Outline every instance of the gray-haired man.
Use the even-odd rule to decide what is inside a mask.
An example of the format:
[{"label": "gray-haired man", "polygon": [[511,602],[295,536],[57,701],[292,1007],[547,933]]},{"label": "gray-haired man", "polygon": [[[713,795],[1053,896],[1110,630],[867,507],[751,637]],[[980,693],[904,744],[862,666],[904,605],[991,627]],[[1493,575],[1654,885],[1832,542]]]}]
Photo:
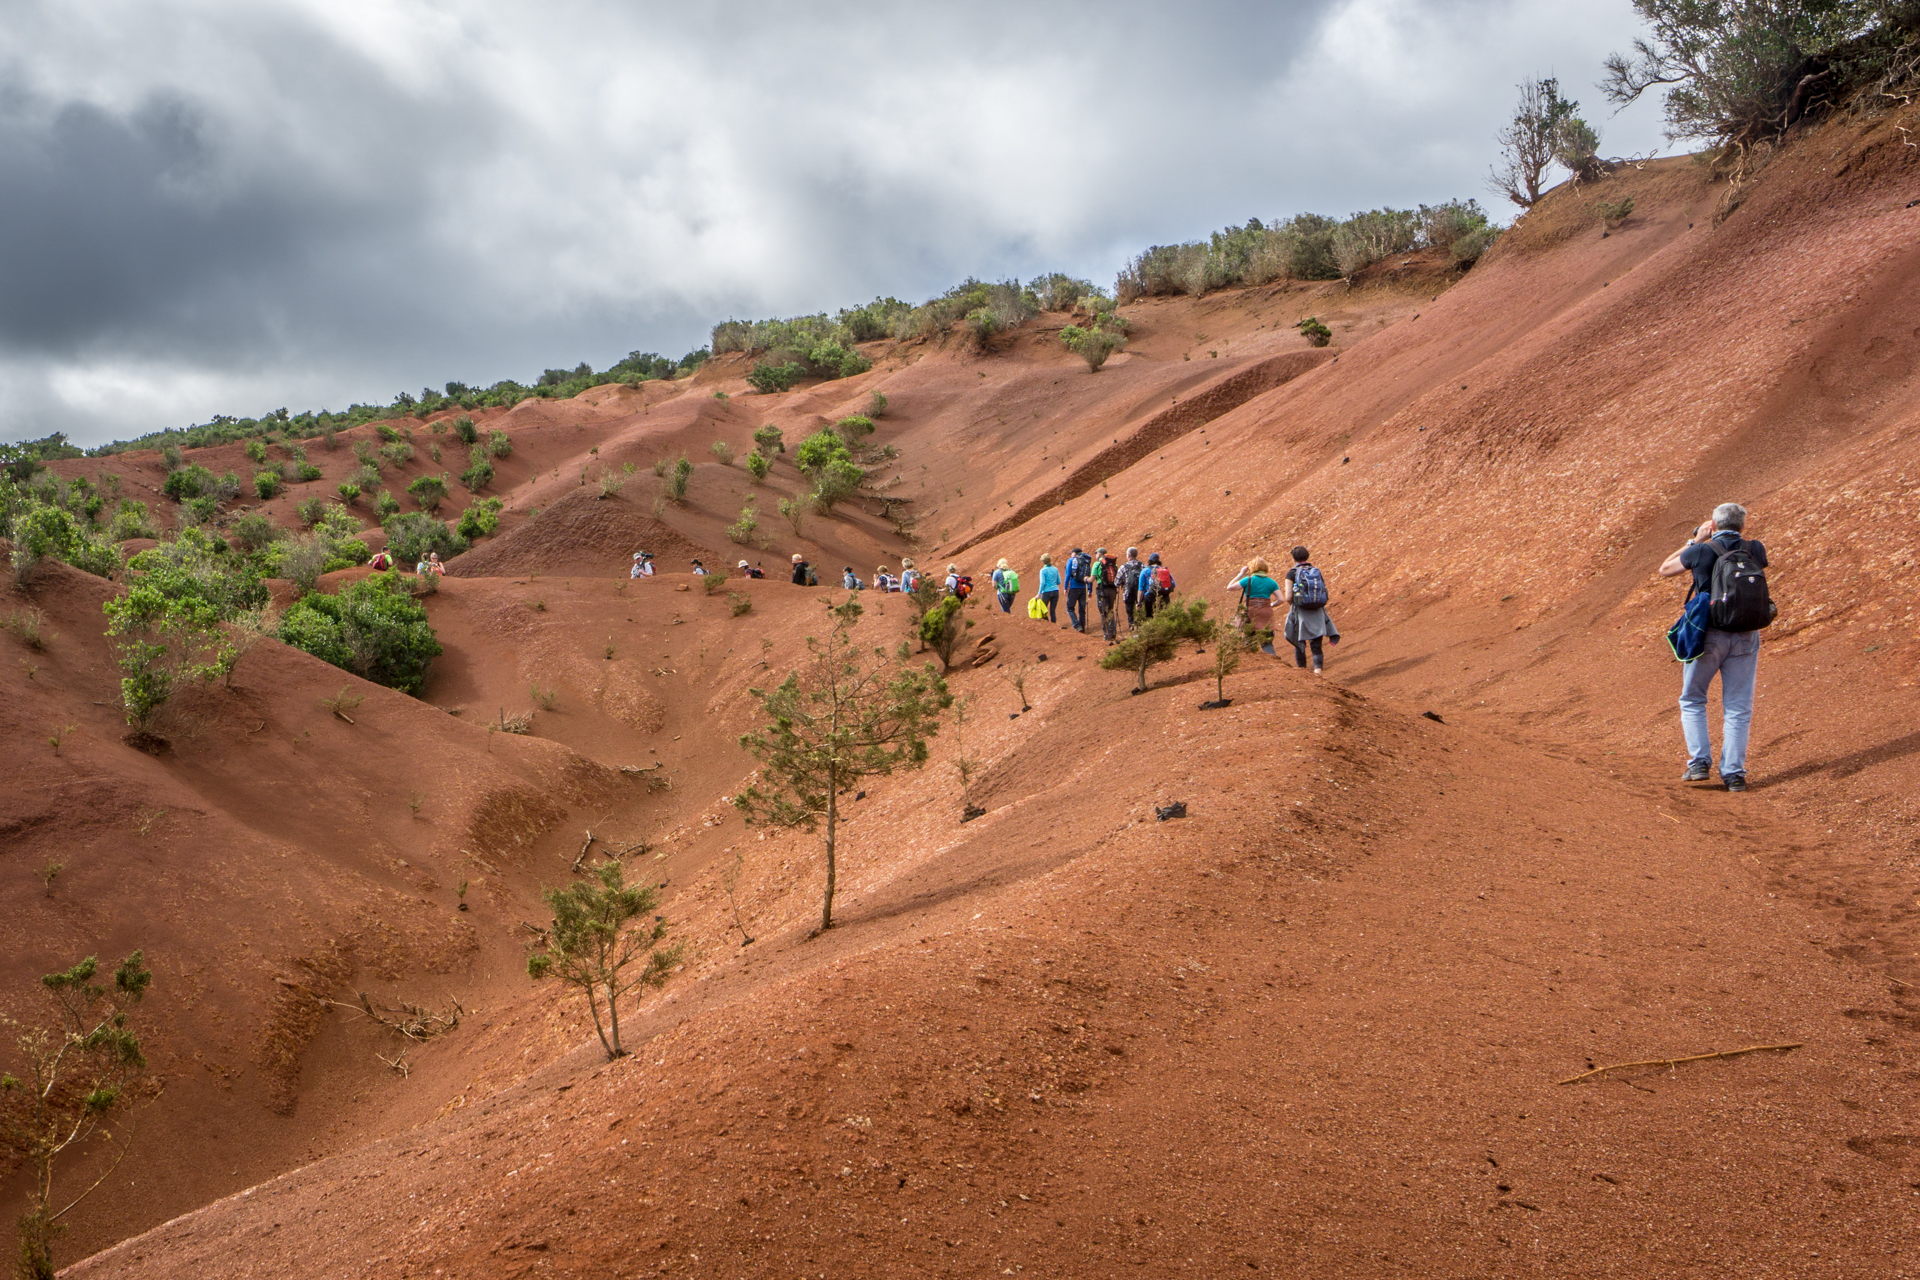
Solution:
[{"label": "gray-haired man", "polygon": [[[1723,735],[1720,774],[1729,791],[1746,791],[1746,759],[1761,638],[1758,630],[1736,632],[1708,629],[1702,654],[1683,665],[1683,685],[1679,701],[1683,734],[1690,757],[1683,782],[1707,781],[1710,776],[1711,750],[1706,706],[1711,683],[1716,673],[1720,674],[1723,709]],[[1747,513],[1742,505],[1730,502],[1720,504],[1683,547],[1672,553],[1658,569],[1663,578],[1692,572],[1694,593],[1710,590],[1715,563],[1725,553],[1743,548],[1763,570],[1768,563],[1762,543],[1741,538]]]}]

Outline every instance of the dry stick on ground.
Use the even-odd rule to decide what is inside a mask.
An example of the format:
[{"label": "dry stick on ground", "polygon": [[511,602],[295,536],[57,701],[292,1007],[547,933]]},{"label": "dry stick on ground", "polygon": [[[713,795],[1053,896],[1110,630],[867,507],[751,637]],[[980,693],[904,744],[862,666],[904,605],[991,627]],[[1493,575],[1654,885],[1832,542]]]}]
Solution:
[{"label": "dry stick on ground", "polygon": [[1555,1082],[1562,1085],[1578,1082],[1611,1071],[1625,1068],[1671,1066],[1690,1062],[1730,1058],[1758,1052],[1787,1051],[1803,1047],[1804,1041],[1778,1044],[1751,1046],[1737,1050],[1713,1052],[1670,1059],[1648,1060],[1610,1064]]}]

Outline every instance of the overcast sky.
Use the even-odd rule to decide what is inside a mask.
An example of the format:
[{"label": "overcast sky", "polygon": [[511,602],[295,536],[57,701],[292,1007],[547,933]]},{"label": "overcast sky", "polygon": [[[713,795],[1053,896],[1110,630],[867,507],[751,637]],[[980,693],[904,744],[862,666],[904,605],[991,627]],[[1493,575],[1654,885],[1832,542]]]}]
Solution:
[{"label": "overcast sky", "polygon": [[1002,4],[643,4],[590,0],[0,0],[0,440],[64,430],[86,445],[229,414],[344,406],[455,379],[479,385],[651,349],[679,357],[718,320],[838,309],[886,293],[917,302],[970,274],[995,279],[1061,269],[1109,285],[1119,265],[1145,245],[1197,238],[1230,221],[1477,197],[1505,221],[1484,181],[1520,78],[1555,73],[1601,132],[1603,155],[1662,150],[1655,102],[1611,118],[1594,84],[1601,59],[1641,31],[1628,0],[1352,0],[1158,4],[1047,0]]}]

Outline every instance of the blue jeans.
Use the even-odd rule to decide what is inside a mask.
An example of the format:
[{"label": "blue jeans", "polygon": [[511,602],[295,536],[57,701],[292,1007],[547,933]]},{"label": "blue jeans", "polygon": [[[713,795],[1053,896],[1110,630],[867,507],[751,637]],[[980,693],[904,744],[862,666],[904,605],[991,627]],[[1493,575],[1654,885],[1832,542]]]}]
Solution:
[{"label": "blue jeans", "polygon": [[1003,613],[1010,613],[1014,598],[1014,594],[1010,592],[999,592],[998,597]]},{"label": "blue jeans", "polygon": [[1702,655],[1683,666],[1683,684],[1679,702],[1683,733],[1690,763],[1710,764],[1711,754],[1707,709],[1709,687],[1716,673],[1720,675],[1723,710],[1723,744],[1719,771],[1722,777],[1744,775],[1761,639],[1759,631],[1741,633],[1708,631]]},{"label": "blue jeans", "polygon": [[1069,587],[1066,591],[1066,606],[1072,628],[1083,633],[1087,626],[1087,590],[1083,587]]}]

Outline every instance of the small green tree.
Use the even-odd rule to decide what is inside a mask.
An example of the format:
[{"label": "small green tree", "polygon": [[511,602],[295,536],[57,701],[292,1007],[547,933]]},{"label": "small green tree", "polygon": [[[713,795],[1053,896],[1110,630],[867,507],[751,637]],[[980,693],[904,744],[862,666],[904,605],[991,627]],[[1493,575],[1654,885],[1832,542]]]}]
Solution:
[{"label": "small green tree", "polygon": [[124,593],[102,604],[109,621],[107,635],[114,640],[122,675],[121,686],[127,722],[137,733],[146,734],[159,708],[167,702],[180,678],[212,681],[225,670],[228,638],[221,627],[220,610],[201,593],[169,595],[163,591],[157,571],[130,585]]},{"label": "small green tree", "polygon": [[422,510],[430,513],[436,511],[447,496],[448,488],[445,477],[441,475],[422,475],[411,482],[407,487],[407,492],[415,498]]},{"label": "small green tree", "polygon": [[770,424],[766,424],[756,430],[752,437],[759,451],[770,458],[775,453],[785,453],[782,429]]},{"label": "small green tree", "polygon": [[1172,660],[1182,642],[1205,643],[1214,638],[1217,623],[1205,616],[1209,605],[1202,598],[1184,604],[1169,603],[1156,612],[1153,617],[1104,654],[1100,664],[1103,669],[1136,671],[1136,693],[1146,692],[1146,674],[1150,666]]},{"label": "small green tree", "polygon": [[1257,635],[1251,628],[1216,627],[1214,635],[1214,660],[1212,672],[1216,680],[1216,706],[1225,706],[1224,679],[1238,670],[1245,654],[1257,647],[1259,642]]},{"label": "small green tree", "polygon": [[745,455],[745,465],[752,479],[755,484],[763,482],[771,471],[771,460],[757,449]]},{"label": "small green tree", "polygon": [[753,364],[747,376],[747,381],[756,391],[765,394],[787,391],[806,373],[805,367],[797,362],[775,364],[763,361]]},{"label": "small green tree", "polygon": [[875,645],[869,658],[860,654],[852,633],[863,610],[854,597],[833,610],[834,624],[826,639],[807,638],[811,660],[805,680],[796,669],[773,691],[751,690],[771,720],[763,730],[741,736],[740,745],[760,762],[759,779],[733,799],[748,822],[815,831],[823,825],[826,874],[820,929],[830,929],[837,871],[838,804],[841,793],[863,778],[922,767],[928,757],[927,740],[938,733],[940,713],[953,702],[945,682],[928,664],[917,670],[908,665],[909,653],[904,643],[891,654]]},{"label": "small green tree", "polygon": [[958,596],[947,596],[921,616],[918,626],[922,647],[932,649],[941,660],[943,672],[952,671],[953,658],[966,631],[974,626],[973,620],[960,617],[967,602]]},{"label": "small green tree", "polygon": [[1543,195],[1543,177],[1553,163],[1562,121],[1573,118],[1578,105],[1559,96],[1557,78],[1525,80],[1518,88],[1520,94],[1512,121],[1495,136],[1501,148],[1501,164],[1490,173],[1490,187],[1524,209],[1531,208]]},{"label": "small green tree", "polygon": [[464,414],[453,420],[452,425],[453,434],[460,442],[470,445],[474,444],[478,439],[478,432],[472,417]]},{"label": "small green tree", "polygon": [[536,981],[552,976],[585,995],[605,1054],[610,1061],[627,1055],[621,1041],[618,1003],[637,988],[663,986],[684,952],[680,945],[662,946],[668,930],[663,920],[649,920],[658,902],[651,887],[625,884],[623,864],[611,859],[591,869],[587,878],[561,889],[543,889],[543,896],[554,917],[543,948],[528,955],[528,974]]},{"label": "small green tree", "polygon": [[806,505],[804,501],[797,499],[781,499],[778,503],[778,511],[789,523],[796,538],[802,536]]},{"label": "small green tree", "polygon": [[[124,1119],[135,1103],[134,1088],[148,1066],[130,1018],[152,981],[141,951],[132,952],[115,970],[110,985],[94,982],[99,962],[91,955],[66,971],[44,976],[41,981],[55,1008],[51,1026],[26,1027],[13,1022],[18,1071],[0,1074],[0,1131],[6,1147],[22,1156],[31,1174],[27,1213],[21,1217],[15,1275],[23,1280],[53,1280],[52,1242],[65,1229],[63,1218],[110,1177],[130,1149],[132,1134]],[[55,1178],[63,1155],[92,1146],[96,1137],[106,1145],[111,1160],[90,1185],[61,1206]]]},{"label": "small green tree", "polygon": [[432,660],[443,652],[420,604],[412,598],[397,570],[349,584],[334,595],[310,593],[291,604],[281,618],[279,640],[371,681],[415,695],[424,685]]}]

